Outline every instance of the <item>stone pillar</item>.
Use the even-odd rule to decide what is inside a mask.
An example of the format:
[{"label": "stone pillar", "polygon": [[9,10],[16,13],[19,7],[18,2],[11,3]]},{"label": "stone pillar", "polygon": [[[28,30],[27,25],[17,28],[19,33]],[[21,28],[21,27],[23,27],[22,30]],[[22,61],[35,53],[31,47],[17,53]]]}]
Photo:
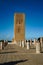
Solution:
[{"label": "stone pillar", "polygon": [[30,44],[27,40],[27,49],[30,49]]},{"label": "stone pillar", "polygon": [[36,39],[34,39],[34,44],[36,47]]},{"label": "stone pillar", "polygon": [[22,47],[24,47],[24,41],[22,41]]},{"label": "stone pillar", "polygon": [[20,48],[22,45],[22,41],[20,39],[20,46],[19,44]]},{"label": "stone pillar", "polygon": [[17,41],[17,45],[19,46],[20,45],[20,41],[21,40]]},{"label": "stone pillar", "polygon": [[0,42],[0,48],[2,51],[2,42]]},{"label": "stone pillar", "polygon": [[25,47],[27,44],[26,43],[26,39],[25,42]]},{"label": "stone pillar", "polygon": [[36,53],[40,53],[41,51],[41,46],[39,42],[37,42],[36,45]]},{"label": "stone pillar", "polygon": [[32,44],[32,38],[30,41],[30,47]]},{"label": "stone pillar", "polygon": [[5,39],[4,42],[5,44]]},{"label": "stone pillar", "polygon": [[43,38],[42,37],[40,38],[41,48],[43,45]]},{"label": "stone pillar", "polygon": [[2,41],[1,43],[1,50],[2,48]]}]

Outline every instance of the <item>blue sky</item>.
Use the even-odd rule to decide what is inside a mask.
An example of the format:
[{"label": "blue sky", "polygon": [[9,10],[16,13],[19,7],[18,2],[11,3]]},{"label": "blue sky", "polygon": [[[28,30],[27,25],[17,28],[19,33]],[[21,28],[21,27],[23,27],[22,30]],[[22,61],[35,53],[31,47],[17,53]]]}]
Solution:
[{"label": "blue sky", "polygon": [[43,0],[0,0],[0,39],[7,39],[11,40],[14,36],[14,13],[19,12],[21,13],[25,13],[25,37],[26,39],[37,38],[43,36]]}]

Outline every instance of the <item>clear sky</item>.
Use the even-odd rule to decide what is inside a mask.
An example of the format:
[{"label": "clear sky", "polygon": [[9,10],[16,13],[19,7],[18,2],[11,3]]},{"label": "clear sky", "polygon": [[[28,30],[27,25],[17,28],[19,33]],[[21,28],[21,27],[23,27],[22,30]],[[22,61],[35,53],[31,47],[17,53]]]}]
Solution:
[{"label": "clear sky", "polygon": [[14,13],[16,12],[20,12],[21,14],[21,12],[25,13],[25,38],[28,39],[33,38],[37,38],[43,36],[43,0],[0,0],[0,39],[7,39],[11,40],[14,36]]}]

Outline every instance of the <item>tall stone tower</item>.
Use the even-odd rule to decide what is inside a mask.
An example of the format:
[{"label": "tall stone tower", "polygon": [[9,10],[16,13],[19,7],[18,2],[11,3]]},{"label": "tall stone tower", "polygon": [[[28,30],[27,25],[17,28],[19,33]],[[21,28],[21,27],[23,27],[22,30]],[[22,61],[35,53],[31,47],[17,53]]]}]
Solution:
[{"label": "tall stone tower", "polygon": [[23,40],[24,42],[25,38],[25,14],[23,13],[15,13],[14,16],[14,36],[16,41],[18,41]]}]

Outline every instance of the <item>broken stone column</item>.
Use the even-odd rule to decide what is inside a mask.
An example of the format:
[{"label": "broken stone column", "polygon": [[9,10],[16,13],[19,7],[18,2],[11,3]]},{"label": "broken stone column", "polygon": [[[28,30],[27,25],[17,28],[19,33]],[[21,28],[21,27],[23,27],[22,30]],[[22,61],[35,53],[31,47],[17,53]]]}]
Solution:
[{"label": "broken stone column", "polygon": [[0,42],[0,50],[2,50],[2,42]]},{"label": "broken stone column", "polygon": [[25,43],[26,45],[26,41],[25,39]]},{"label": "broken stone column", "polygon": [[41,51],[41,46],[39,42],[37,42],[36,45],[36,53],[40,53]]},{"label": "broken stone column", "polygon": [[22,41],[22,48],[25,46],[24,41]]},{"label": "broken stone column", "polygon": [[32,44],[32,38],[30,41],[30,47]]},{"label": "broken stone column", "polygon": [[34,39],[34,44],[36,47],[36,39]]},{"label": "broken stone column", "polygon": [[27,49],[30,49],[30,44],[27,40]]},{"label": "broken stone column", "polygon": [[25,39],[25,41],[25,47],[27,44]]},{"label": "broken stone column", "polygon": [[20,43],[19,45],[21,48],[22,44],[22,41],[20,39]]},{"label": "broken stone column", "polygon": [[43,38],[41,37],[40,39],[41,47],[43,47]]}]

